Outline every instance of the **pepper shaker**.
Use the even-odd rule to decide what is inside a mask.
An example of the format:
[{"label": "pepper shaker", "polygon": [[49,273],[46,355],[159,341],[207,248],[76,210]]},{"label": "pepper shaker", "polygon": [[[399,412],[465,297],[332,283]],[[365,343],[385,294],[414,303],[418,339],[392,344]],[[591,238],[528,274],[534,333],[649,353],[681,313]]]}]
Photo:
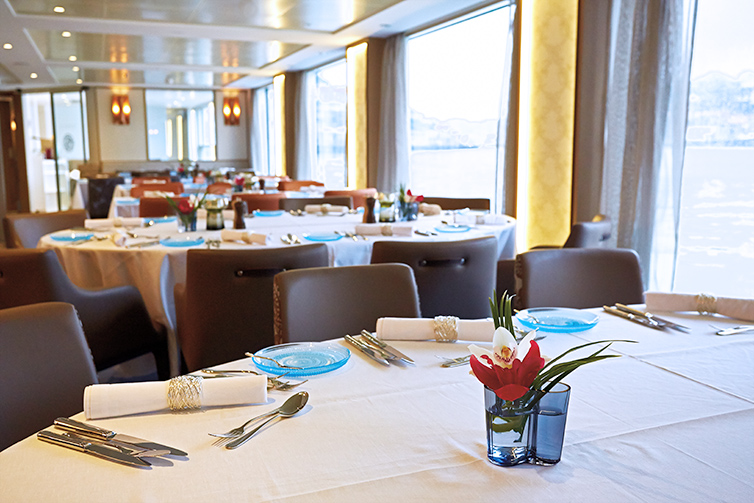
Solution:
[{"label": "pepper shaker", "polygon": [[246,229],[244,217],[248,212],[248,206],[246,202],[239,199],[233,200],[234,220],[234,229]]},{"label": "pepper shaker", "polygon": [[366,197],[366,204],[363,219],[363,223],[376,223],[375,211],[375,207],[376,199],[373,197]]}]

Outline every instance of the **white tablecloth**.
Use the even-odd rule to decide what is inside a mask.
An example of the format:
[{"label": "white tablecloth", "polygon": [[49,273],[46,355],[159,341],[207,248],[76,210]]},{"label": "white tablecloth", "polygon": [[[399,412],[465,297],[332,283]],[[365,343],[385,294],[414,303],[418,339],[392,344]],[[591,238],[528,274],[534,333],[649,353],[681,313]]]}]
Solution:
[{"label": "white tablecloth", "polygon": [[[189,451],[190,459],[165,462],[146,470],[119,465],[28,438],[0,453],[0,501],[144,501],[167,502],[249,501],[354,502],[418,501],[475,502],[480,501],[637,502],[754,502],[754,434],[754,334],[719,338],[708,325],[712,318],[668,316],[692,327],[692,333],[658,332],[603,313],[597,327],[580,334],[549,335],[539,343],[544,354],[553,356],[588,339],[623,338],[638,340],[639,344],[616,344],[613,349],[626,356],[583,367],[566,379],[572,387],[562,462],[552,467],[525,465],[503,469],[487,462],[482,385],[463,367],[442,369],[435,355],[454,357],[467,354],[466,343],[394,342],[395,346],[414,358],[417,366],[383,368],[355,351],[344,368],[313,378],[300,387],[311,394],[307,408],[297,416],[270,426],[241,448],[230,452],[213,446],[208,432],[226,431],[250,417],[279,405],[290,393],[272,392],[270,405],[227,408],[190,413],[154,414],[95,421],[99,425],[171,445]],[[249,358],[225,365],[229,368],[254,368]],[[712,322],[726,327],[736,322],[716,319]]]},{"label": "white tablecloth", "polygon": [[[175,284],[185,282],[186,253],[189,248],[173,248],[160,245],[144,248],[129,249],[115,246],[111,241],[94,241],[72,246],[68,243],[56,241],[45,235],[40,241],[38,247],[55,249],[68,275],[75,284],[87,288],[95,288],[134,285],[140,290],[152,319],[168,328],[174,374],[178,371],[178,348],[175,336],[175,315],[173,288]],[[515,253],[515,220],[503,225],[476,226],[467,232],[441,233],[431,238],[414,234],[410,237],[369,236],[366,240],[345,238],[327,242],[331,265],[338,266],[369,264],[371,257],[372,243],[382,239],[424,241],[457,240],[492,235],[497,238],[500,258],[512,258]],[[336,231],[352,231],[362,218],[361,214],[340,216],[293,216],[287,213],[276,217],[255,217],[246,219],[247,229],[270,234],[270,247],[287,247],[279,238],[288,233],[296,234],[303,243],[312,243],[303,238],[305,233],[332,233]],[[135,230],[137,234],[166,236],[177,235],[177,223],[171,222]],[[416,229],[430,230],[438,226],[444,217],[421,217],[415,224]],[[198,224],[200,231],[190,234],[208,239],[220,240],[220,231],[205,231],[206,223],[201,219]],[[260,246],[223,242],[220,249],[247,249]],[[226,221],[226,227],[232,227],[232,221]]]}]

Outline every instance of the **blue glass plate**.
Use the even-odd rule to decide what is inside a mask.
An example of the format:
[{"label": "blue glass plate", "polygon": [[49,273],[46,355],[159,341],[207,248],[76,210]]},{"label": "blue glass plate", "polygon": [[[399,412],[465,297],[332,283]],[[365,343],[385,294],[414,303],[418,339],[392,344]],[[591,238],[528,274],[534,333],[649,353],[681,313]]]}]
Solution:
[{"label": "blue glass plate", "polygon": [[173,247],[187,247],[200,245],[204,243],[204,238],[201,237],[197,238],[167,238],[160,240],[160,244],[164,246]]},{"label": "blue glass plate", "polygon": [[451,224],[439,226],[435,228],[438,232],[453,233],[465,232],[469,231],[471,227],[467,225],[461,224]]},{"label": "blue glass plate", "polygon": [[335,241],[341,239],[343,236],[339,234],[331,233],[316,233],[314,234],[303,234],[304,238],[311,241],[323,242],[328,241]]},{"label": "blue glass plate", "polygon": [[140,202],[139,198],[121,198],[117,199],[117,204],[132,205],[138,205]]},{"label": "blue glass plate", "polygon": [[271,210],[267,211],[259,210],[254,210],[253,213],[255,216],[264,217],[272,217],[279,216],[283,215],[284,211],[285,210]]},{"label": "blue glass plate", "polygon": [[177,220],[177,216],[166,216],[162,217],[153,217],[145,218],[146,222],[151,221],[155,223],[155,224],[159,223],[163,223],[175,221]]},{"label": "blue glass plate", "polygon": [[599,320],[599,316],[592,312],[567,308],[551,308],[544,307],[540,308],[533,308],[520,311],[515,317],[521,324],[530,329],[536,328],[540,331],[547,332],[565,333],[576,332],[587,330],[595,326]]},{"label": "blue glass plate", "polygon": [[94,233],[87,231],[63,231],[50,235],[50,238],[57,241],[78,241],[92,238]]},{"label": "blue glass plate", "polygon": [[[345,365],[350,356],[350,350],[336,343],[326,343],[314,342],[312,343],[292,343],[273,346],[257,351],[253,360],[259,370],[276,375],[286,374],[286,377],[318,375],[332,371]],[[273,361],[257,357],[262,356],[276,360]],[[294,369],[284,367],[299,367]]]}]

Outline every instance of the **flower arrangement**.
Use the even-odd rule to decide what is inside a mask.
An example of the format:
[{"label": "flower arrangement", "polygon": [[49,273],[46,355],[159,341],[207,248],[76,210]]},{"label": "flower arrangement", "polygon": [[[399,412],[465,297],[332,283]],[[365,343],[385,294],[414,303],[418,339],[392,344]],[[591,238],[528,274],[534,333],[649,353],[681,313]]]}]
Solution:
[{"label": "flower arrangement", "polygon": [[413,195],[410,189],[406,190],[405,184],[401,184],[399,187],[398,200],[400,204],[406,204],[415,202],[419,203],[424,200],[424,195]]},{"label": "flower arrangement", "polygon": [[200,197],[194,194],[193,194],[187,199],[182,199],[176,203],[176,201],[169,196],[165,196],[168,203],[175,212],[178,217],[181,224],[186,231],[196,231],[197,210],[204,205],[207,193],[206,192]]}]

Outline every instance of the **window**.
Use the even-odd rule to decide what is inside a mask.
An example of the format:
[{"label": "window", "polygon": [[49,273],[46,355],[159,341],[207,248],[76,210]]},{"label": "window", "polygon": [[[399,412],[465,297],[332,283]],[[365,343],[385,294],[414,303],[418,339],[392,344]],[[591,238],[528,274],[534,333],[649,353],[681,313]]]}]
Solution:
[{"label": "window", "polygon": [[149,161],[212,161],[216,160],[216,132],[214,94],[212,91],[176,91],[146,90],[145,97],[147,110],[148,144]]},{"label": "window", "polygon": [[347,181],[346,141],[347,77],[347,66],[345,60],[341,60],[313,71],[312,87],[311,91],[316,110],[316,149],[317,153],[315,170],[313,178],[324,183],[326,187],[333,189],[345,188]]},{"label": "window", "polygon": [[504,82],[509,20],[511,9],[506,5],[417,35],[409,39],[407,47],[408,59],[408,82],[410,125],[410,187],[413,192],[433,196],[460,197],[481,197],[496,201],[498,168],[497,155],[499,122],[507,119],[501,116],[501,96]]},{"label": "window", "polygon": [[754,62],[750,54],[754,39],[749,20],[754,19],[754,4],[747,0],[699,0],[695,27],[682,188],[678,251],[676,259],[674,291],[694,293],[703,292],[722,295],[754,298],[754,169]]}]

